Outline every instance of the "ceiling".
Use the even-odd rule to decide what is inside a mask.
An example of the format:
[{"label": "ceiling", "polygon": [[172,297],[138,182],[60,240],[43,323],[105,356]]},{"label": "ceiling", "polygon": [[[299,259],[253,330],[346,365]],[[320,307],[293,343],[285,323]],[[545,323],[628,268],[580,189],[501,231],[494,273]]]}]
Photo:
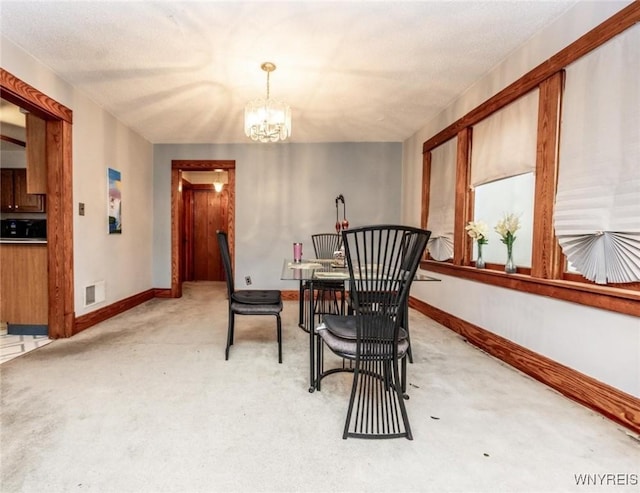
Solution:
[{"label": "ceiling", "polygon": [[292,106],[292,142],[400,142],[411,136],[508,55],[579,0],[526,1],[343,1],[337,2],[315,1],[262,2],[176,1],[2,1],[1,33],[152,143],[251,143],[243,131],[244,104],[266,94],[266,74],[260,68],[261,62],[273,61],[278,67],[271,75],[271,96]]}]

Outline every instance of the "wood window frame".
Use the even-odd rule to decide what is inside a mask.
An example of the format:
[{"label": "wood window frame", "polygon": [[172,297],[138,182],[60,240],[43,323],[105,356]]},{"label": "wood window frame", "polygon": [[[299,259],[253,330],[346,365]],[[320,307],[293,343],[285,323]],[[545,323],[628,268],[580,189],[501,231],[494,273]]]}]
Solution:
[{"label": "wood window frame", "polygon": [[[590,306],[630,315],[640,316],[640,283],[617,285],[599,285],[590,282],[579,275],[565,272],[565,259],[555,235],[553,225],[553,208],[557,183],[560,116],[565,67],[595,49],[640,21],[640,2],[634,2],[623,9],[432,137],[423,143],[422,227],[427,228],[430,181],[431,150],[452,138],[457,138],[456,191],[454,245],[454,255],[451,262],[436,262],[425,257],[420,268],[430,271]],[[472,140],[472,126],[536,88],[540,89],[538,125],[532,256],[532,268],[518,268],[517,274],[506,274],[499,270],[500,266],[490,264],[488,269],[478,270],[471,266],[472,244],[463,228],[473,216],[473,191],[470,187],[470,152]]]}]

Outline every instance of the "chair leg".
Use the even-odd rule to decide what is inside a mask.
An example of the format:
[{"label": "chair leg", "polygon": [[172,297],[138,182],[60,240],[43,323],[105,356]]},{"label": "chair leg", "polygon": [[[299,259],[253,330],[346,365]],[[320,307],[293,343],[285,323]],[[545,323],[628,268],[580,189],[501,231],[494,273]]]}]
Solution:
[{"label": "chair leg", "polygon": [[301,328],[302,327],[304,323],[304,295],[305,291],[303,282],[301,281],[300,280],[299,293],[299,320],[298,324]]},{"label": "chair leg", "polygon": [[316,366],[316,375],[315,382],[317,391],[321,391],[321,384],[322,374],[324,370],[323,364],[324,352],[324,346],[322,337],[318,334],[316,334],[316,352],[315,356],[316,360],[315,362]]},{"label": "chair leg", "polygon": [[359,361],[356,361],[353,376],[352,387],[348,409],[343,434],[343,439],[347,439],[349,434],[349,427],[351,422],[352,416],[353,407],[356,395],[356,391],[358,386],[359,372]]},{"label": "chair leg", "polygon": [[403,309],[403,316],[404,320],[402,321],[402,325],[406,331],[407,335],[407,339],[409,344],[408,351],[407,351],[409,362],[413,364],[412,346],[411,343],[409,327],[409,323],[408,302]]},{"label": "chair leg", "polygon": [[277,336],[278,348],[279,362],[281,365],[282,361],[282,337],[281,322],[281,318],[279,314],[276,315],[277,321]]},{"label": "chair leg", "polygon": [[398,383],[402,389],[398,397],[398,401],[405,430],[406,438],[409,440],[413,440],[412,433],[406,409],[404,401],[405,397],[408,398],[405,393],[406,387],[406,374],[407,356],[405,355],[402,359],[402,373],[401,382],[398,382],[398,377],[397,372],[398,368],[397,363],[398,363],[396,358],[393,362],[394,368],[396,390]]},{"label": "chair leg", "polygon": [[401,387],[402,397],[408,400],[408,396],[406,394],[406,387],[407,361],[407,357],[406,355],[402,358],[401,367]]},{"label": "chair leg", "polygon": [[227,343],[225,351],[225,360],[228,360],[230,347],[233,343],[234,337],[234,314],[230,309],[228,316],[228,326]]}]

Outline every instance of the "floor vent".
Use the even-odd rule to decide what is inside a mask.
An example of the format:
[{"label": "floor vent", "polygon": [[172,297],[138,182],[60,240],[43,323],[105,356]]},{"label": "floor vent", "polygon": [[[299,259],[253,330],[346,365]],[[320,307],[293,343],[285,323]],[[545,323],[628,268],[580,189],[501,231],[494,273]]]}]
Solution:
[{"label": "floor vent", "polygon": [[105,281],[100,281],[93,284],[89,285],[85,287],[84,298],[84,307],[90,306],[105,300]]}]

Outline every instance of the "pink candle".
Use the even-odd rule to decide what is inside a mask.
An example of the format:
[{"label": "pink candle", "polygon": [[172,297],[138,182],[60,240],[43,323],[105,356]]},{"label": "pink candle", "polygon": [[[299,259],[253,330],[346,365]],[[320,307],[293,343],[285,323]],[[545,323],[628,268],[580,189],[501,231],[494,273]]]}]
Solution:
[{"label": "pink candle", "polygon": [[302,261],[302,246],[303,244],[298,242],[294,242],[296,243],[293,243],[293,256],[294,262],[298,263]]}]

